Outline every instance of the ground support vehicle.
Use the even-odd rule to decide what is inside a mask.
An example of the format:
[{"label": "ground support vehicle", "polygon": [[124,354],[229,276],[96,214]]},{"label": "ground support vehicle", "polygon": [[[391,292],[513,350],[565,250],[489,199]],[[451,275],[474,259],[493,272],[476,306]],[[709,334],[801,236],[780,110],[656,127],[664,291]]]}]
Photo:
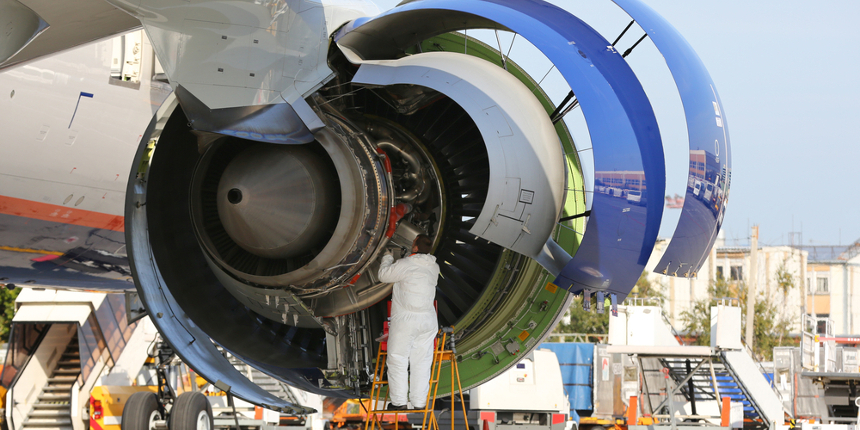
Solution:
[{"label": "ground support vehicle", "polygon": [[550,350],[538,349],[502,374],[484,384],[470,390],[470,408],[478,413],[478,428],[488,430],[516,429],[521,430],[564,430],[568,424],[570,405],[562,384],[562,377],[556,354]]},{"label": "ground support vehicle", "polygon": [[773,388],[780,394],[786,409],[792,411],[798,426],[805,423],[845,428],[857,425],[860,414],[860,350],[860,336],[834,336],[832,330],[832,321],[814,319],[808,316],[803,319],[800,347],[777,347],[773,349]]},{"label": "ground support vehicle", "polygon": [[[324,402],[324,414],[327,419],[326,430],[336,430],[340,429],[349,430],[359,430],[364,429],[365,423],[368,417],[368,413],[371,409],[371,399],[347,399],[327,398]],[[406,414],[396,414],[383,414],[379,419],[383,429],[388,430],[395,428],[395,423],[398,423],[397,427],[403,429],[407,429],[411,427],[408,418]]]},{"label": "ground support vehicle", "polygon": [[[239,428],[247,430],[273,430],[284,427],[322,430],[322,422],[312,417],[288,415],[259,407],[228,395],[217,386],[198,376],[175,356],[171,347],[165,342],[159,340],[153,346],[146,364],[134,382],[141,385],[121,386],[104,385],[95,387],[90,396],[90,430],[192,430],[206,430],[222,428]],[[279,392],[280,396],[292,396],[293,402],[307,404],[309,399],[297,400],[290,388],[278,386],[287,393]],[[257,375],[256,379],[263,387],[268,381]],[[248,366],[245,371],[252,372]]]},{"label": "ground support vehicle", "polygon": [[740,309],[734,301],[725,300],[711,309],[712,331],[710,346],[690,346],[680,344],[678,335],[666,321],[659,306],[629,305],[619,306],[618,317],[610,318],[608,345],[558,343],[542,345],[554,350],[559,358],[566,390],[570,396],[572,408],[580,415],[578,423],[580,428],[589,430],[618,429],[632,430],[700,427],[705,426],[725,428],[765,429],[774,430],[792,417],[763,375],[762,367],[745,351],[740,339]]},{"label": "ground support vehicle", "polygon": [[173,350],[166,342],[157,339],[147,353],[149,357],[134,382],[141,385],[98,385],[92,390],[89,402],[89,426],[91,430],[152,430],[157,429],[188,430],[206,428],[213,429],[213,419],[212,407],[200,388],[206,382],[198,377],[178,360]]}]

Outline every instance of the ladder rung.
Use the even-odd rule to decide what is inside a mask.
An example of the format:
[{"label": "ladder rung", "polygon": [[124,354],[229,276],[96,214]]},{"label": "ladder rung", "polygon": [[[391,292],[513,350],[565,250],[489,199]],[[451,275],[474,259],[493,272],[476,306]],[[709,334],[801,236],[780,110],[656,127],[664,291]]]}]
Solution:
[{"label": "ladder rung", "polygon": [[409,409],[407,410],[372,410],[368,412],[371,414],[400,414],[419,413],[424,413],[430,411],[427,409]]}]

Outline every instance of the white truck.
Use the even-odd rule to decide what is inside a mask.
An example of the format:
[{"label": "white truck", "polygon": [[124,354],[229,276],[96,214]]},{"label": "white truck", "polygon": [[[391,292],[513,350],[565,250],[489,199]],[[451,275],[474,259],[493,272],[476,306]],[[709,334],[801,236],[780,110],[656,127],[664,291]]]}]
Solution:
[{"label": "white truck", "polygon": [[555,353],[545,349],[537,349],[511,368],[497,377],[475,388],[470,391],[470,409],[477,412],[477,428],[489,430],[564,430],[569,424],[574,425],[573,421],[569,421],[570,405],[567,395],[564,390],[560,367]]}]

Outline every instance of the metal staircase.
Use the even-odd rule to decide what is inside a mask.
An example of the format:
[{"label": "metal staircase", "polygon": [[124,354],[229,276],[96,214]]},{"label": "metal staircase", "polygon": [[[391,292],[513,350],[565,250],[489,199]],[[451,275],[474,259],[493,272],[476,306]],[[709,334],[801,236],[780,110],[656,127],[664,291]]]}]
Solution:
[{"label": "metal staircase", "polygon": [[286,400],[291,403],[298,405],[302,404],[287,385],[280,381],[256,369],[251,368],[250,380],[263,389],[282,399]]},{"label": "metal staircase", "polygon": [[764,429],[769,425],[758,405],[741,379],[727,361],[724,352],[709,358],[705,357],[683,358],[670,357],[660,358],[660,363],[669,370],[669,375],[676,384],[680,386],[680,391],[691,404],[700,401],[717,401],[722,397],[728,397],[734,402],[741,402],[743,406],[745,428]]},{"label": "metal staircase", "polygon": [[42,390],[23,424],[25,429],[49,429],[72,430],[71,409],[71,389],[81,372],[80,357],[77,334],[75,334],[70,341]]},{"label": "metal staircase", "polygon": [[244,362],[236,358],[228,353],[227,356],[232,365],[254,383],[270,393],[293,404],[300,405],[302,404],[295,395],[288,385],[248,365]]},{"label": "metal staircase", "polygon": [[[714,424],[715,414],[718,408],[723,413],[722,399],[726,398],[743,406],[744,429],[772,429],[785,422],[788,413],[778,395],[762,374],[762,368],[745,349],[740,339],[741,311],[736,300],[725,299],[711,309],[711,346],[686,346],[677,344],[677,337],[657,336],[661,331],[665,333],[672,331],[669,323],[658,324],[659,313],[639,311],[636,306],[627,306],[624,310],[623,330],[614,330],[610,319],[610,342],[605,351],[635,357],[643,374],[642,394],[653,416],[668,419],[674,429],[680,422],[701,424],[702,419]],[[681,413],[677,415],[679,402],[689,402],[689,408],[685,405]],[[665,377],[656,375],[665,371]]]}]

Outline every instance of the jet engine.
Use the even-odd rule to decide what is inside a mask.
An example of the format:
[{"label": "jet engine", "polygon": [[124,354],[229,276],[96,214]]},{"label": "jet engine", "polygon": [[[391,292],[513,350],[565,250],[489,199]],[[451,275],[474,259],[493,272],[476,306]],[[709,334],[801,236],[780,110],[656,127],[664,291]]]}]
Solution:
[{"label": "jet engine", "polygon": [[[227,392],[273,409],[301,409],[267,393],[238,373],[220,354],[216,345],[267,373],[300,388],[332,396],[358,397],[367,391],[392,285],[377,280],[378,256],[388,248],[404,256],[417,234],[429,235],[442,273],[436,290],[440,325],[454,326],[462,384],[467,389],[498,375],[541,342],[564,314],[574,294],[584,294],[602,312],[605,298],[614,304],[628,295],[651,253],[660,222],[665,184],[662,143],[654,114],[639,81],[613,44],[575,16],[542,2],[425,0],[406,3],[376,18],[345,19],[342,26],[321,7],[308,9],[286,2],[292,25],[326,22],[323,43],[309,43],[266,67],[280,79],[299,66],[277,98],[247,80],[240,85],[204,74],[201,63],[170,57],[170,31],[189,36],[179,52],[214,35],[229,42],[237,23],[220,33],[201,21],[170,29],[171,12],[147,0],[134,8],[142,17],[175,91],[153,119],[139,147],[129,181],[126,208],[126,241],[139,295],[160,331],[184,360]],[[718,99],[705,69],[679,35],[658,16],[635,0],[616,0],[653,38],[673,73],[693,84],[680,88],[693,142],[709,141],[727,153],[728,139]],[[572,90],[562,104],[554,105],[540,84],[503,51],[459,31],[478,28],[515,33],[537,47],[561,73]],[[690,277],[712,245],[726,203],[724,198],[695,203],[696,221],[682,221],[672,247],[683,249],[665,267]],[[561,117],[580,107],[588,124],[596,172],[636,172],[636,182],[618,184],[619,195],[596,191],[606,179],[586,178],[576,144]],[[726,157],[702,175],[728,193]],[[246,27],[254,44],[278,43],[276,30]],[[620,197],[623,189],[642,193],[638,206]],[[712,119],[716,109],[719,124],[698,124],[704,111]],[[399,220],[393,208],[408,203],[412,210]],[[443,376],[438,395],[451,390]],[[686,222],[702,229],[693,234],[683,228]],[[236,102],[252,92],[257,102]],[[320,51],[310,57],[307,46]]]}]

